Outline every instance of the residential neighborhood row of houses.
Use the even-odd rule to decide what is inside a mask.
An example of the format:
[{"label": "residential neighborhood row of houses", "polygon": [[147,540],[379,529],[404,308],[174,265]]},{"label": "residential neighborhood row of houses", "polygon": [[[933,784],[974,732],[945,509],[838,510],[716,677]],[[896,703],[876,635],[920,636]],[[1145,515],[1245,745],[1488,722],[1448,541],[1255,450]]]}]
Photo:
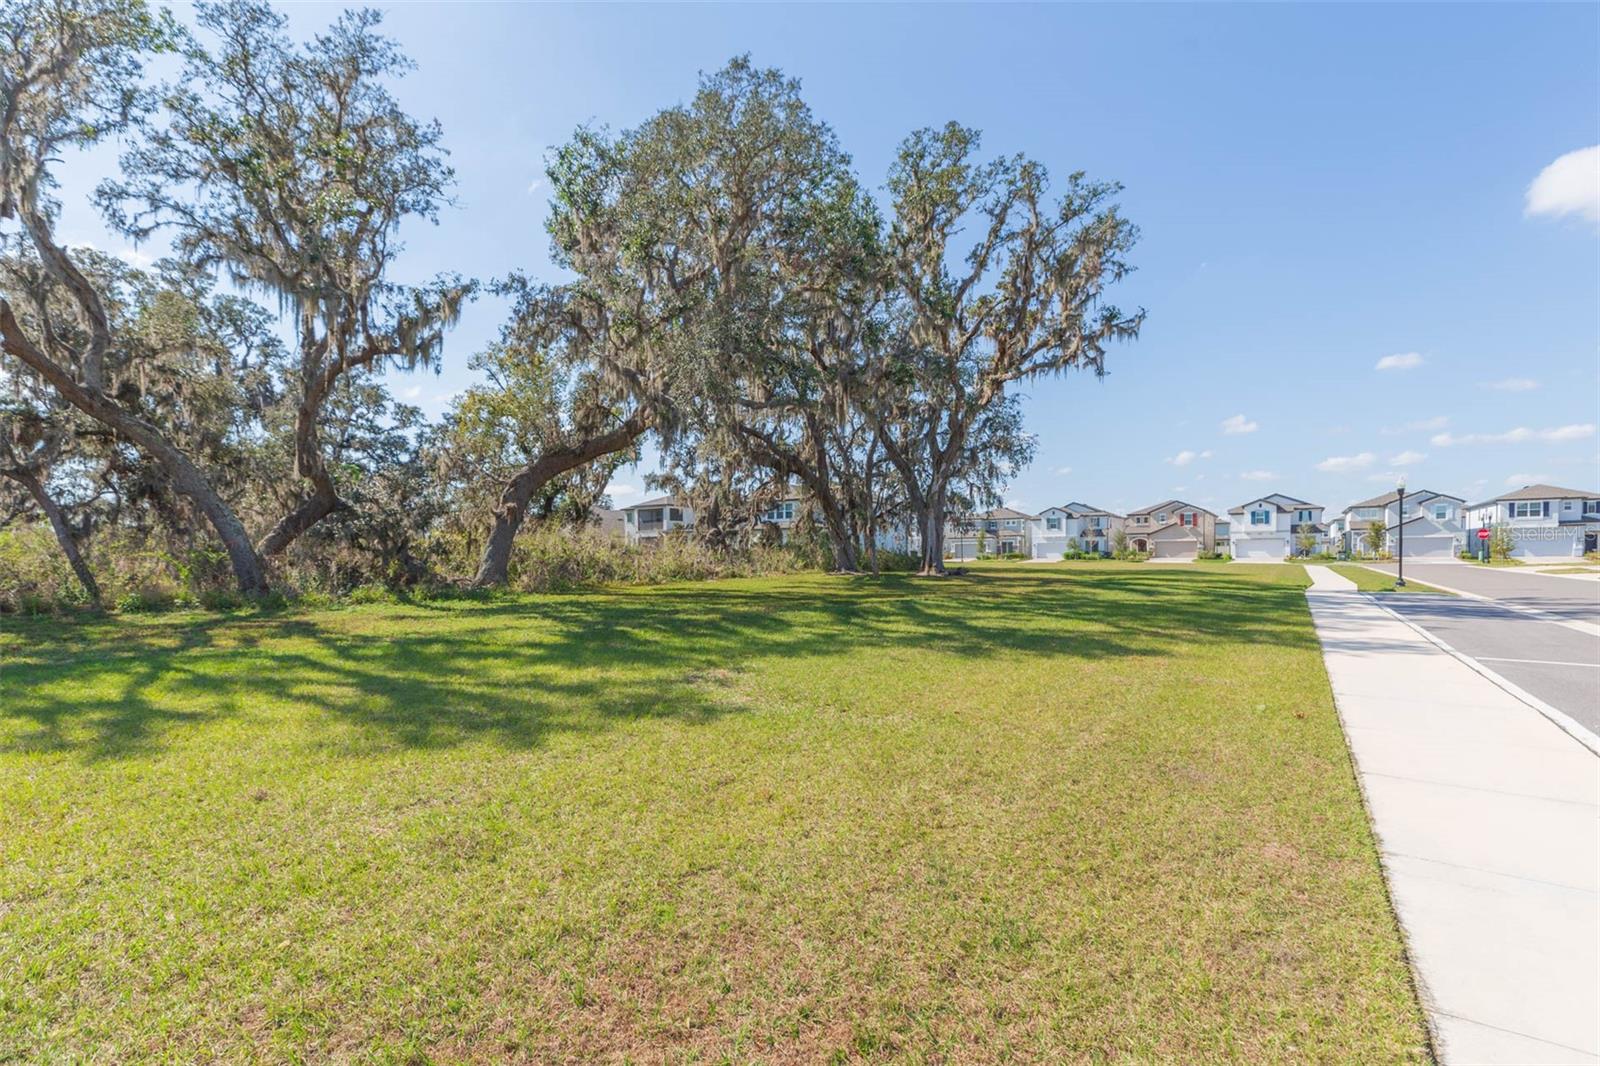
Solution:
[{"label": "residential neighborhood row of houses", "polygon": [[[1036,514],[1005,507],[953,521],[946,532],[946,555],[957,562],[982,555],[1019,555],[1035,559],[1056,559],[1075,554],[1108,554],[1124,539],[1128,549],[1158,559],[1193,559],[1220,555],[1243,561],[1273,561],[1306,554],[1397,555],[1418,559],[1448,559],[1480,548],[1479,531],[1503,527],[1510,533],[1512,557],[1528,559],[1576,558],[1600,550],[1600,494],[1535,483],[1470,505],[1461,497],[1425,489],[1390,492],[1351,504],[1329,518],[1323,505],[1275,492],[1242,503],[1222,515],[1175,498],[1122,514],[1077,502],[1049,507]],[[641,543],[694,527],[693,509],[677,498],[664,496],[620,509],[613,520],[630,542]],[[762,516],[785,538],[802,512],[801,497],[795,493]],[[914,531],[885,537],[886,547],[916,547]],[[1382,523],[1375,549],[1371,530]]]}]

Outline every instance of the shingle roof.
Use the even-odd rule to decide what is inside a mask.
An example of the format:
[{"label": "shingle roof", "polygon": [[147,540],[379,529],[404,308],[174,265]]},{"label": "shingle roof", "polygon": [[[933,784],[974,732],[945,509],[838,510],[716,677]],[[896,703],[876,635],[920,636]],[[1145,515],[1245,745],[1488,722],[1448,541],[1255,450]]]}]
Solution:
[{"label": "shingle roof", "polygon": [[1526,500],[1561,499],[1600,499],[1600,492],[1587,492],[1544,484],[1534,484],[1488,499],[1484,503]]},{"label": "shingle roof", "polygon": [[646,500],[621,509],[622,510],[634,510],[645,508],[667,506],[676,506],[681,507],[685,505],[676,497],[668,495]]},{"label": "shingle roof", "polygon": [[[1346,511],[1357,508],[1386,506],[1398,501],[1398,490],[1392,490],[1384,494],[1373,498],[1348,505]],[[1408,500],[1426,498],[1442,498],[1454,500],[1460,503],[1464,503],[1463,498],[1430,490],[1418,489],[1405,492]]]},{"label": "shingle roof", "polygon": [[998,507],[975,517],[981,520],[998,519],[1033,519],[1038,517],[1006,507]]},{"label": "shingle roof", "polygon": [[1174,510],[1179,509],[1190,510],[1207,514],[1215,518],[1215,514],[1206,509],[1175,499],[1170,499],[1151,506],[1130,511],[1129,515],[1147,514],[1163,510]]},{"label": "shingle roof", "polygon": [[1282,493],[1272,493],[1264,496],[1257,497],[1247,503],[1241,504],[1231,509],[1228,513],[1243,513],[1250,504],[1258,501],[1272,504],[1278,511],[1283,512],[1306,508],[1314,508],[1319,506]]},{"label": "shingle roof", "polygon": [[1087,516],[1102,515],[1114,517],[1119,517],[1115,513],[1078,502],[1070,502],[1055,508],[1076,516]]}]

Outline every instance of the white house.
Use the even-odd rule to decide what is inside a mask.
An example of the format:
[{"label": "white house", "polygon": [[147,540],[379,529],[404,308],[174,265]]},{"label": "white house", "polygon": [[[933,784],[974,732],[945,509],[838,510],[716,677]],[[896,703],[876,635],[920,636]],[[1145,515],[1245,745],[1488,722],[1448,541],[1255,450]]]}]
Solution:
[{"label": "white house", "polygon": [[664,535],[675,530],[692,529],[694,525],[694,511],[676,497],[663,496],[636,504],[622,509],[624,533],[629,543],[654,543]]},{"label": "white house", "polygon": [[1502,526],[1508,527],[1512,538],[1512,557],[1522,559],[1574,558],[1600,549],[1596,542],[1600,534],[1600,494],[1535,483],[1467,507],[1467,527],[1472,533],[1476,548],[1476,530]]},{"label": "white house", "polygon": [[1323,522],[1323,507],[1280,493],[1272,493],[1235,507],[1229,510],[1228,542],[1233,558],[1242,561],[1260,561],[1281,560],[1298,553],[1297,540],[1302,533],[1309,531],[1317,537],[1319,549],[1327,530]]},{"label": "white house", "polygon": [[1037,518],[1031,543],[1031,554],[1034,559],[1058,559],[1069,550],[1081,553],[1108,554],[1111,549],[1111,539],[1116,529],[1121,528],[1122,516],[1078,502],[1045,508]]},{"label": "white house", "polygon": [[1400,526],[1404,523],[1404,554],[1407,559],[1452,559],[1465,547],[1463,499],[1429,490],[1406,491],[1403,512],[1397,490],[1350,505],[1337,523],[1342,539],[1339,546],[1351,555],[1371,555],[1366,536],[1375,521],[1381,520],[1385,527],[1382,552],[1392,555],[1399,554]]}]

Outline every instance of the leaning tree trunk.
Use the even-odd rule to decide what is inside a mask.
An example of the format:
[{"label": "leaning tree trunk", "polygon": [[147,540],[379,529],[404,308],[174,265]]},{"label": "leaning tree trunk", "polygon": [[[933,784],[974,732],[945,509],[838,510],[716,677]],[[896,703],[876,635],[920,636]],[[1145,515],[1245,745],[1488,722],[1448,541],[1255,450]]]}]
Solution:
[{"label": "leaning tree trunk", "polygon": [[506,485],[494,513],[493,525],[472,584],[480,587],[504,585],[508,579],[510,558],[514,539],[526,515],[530,500],[552,479],[604,456],[628,448],[651,427],[651,418],[636,412],[617,428],[590,438],[574,446],[552,449],[520,470]]},{"label": "leaning tree trunk", "polygon": [[8,302],[0,299],[0,336],[4,350],[38,373],[70,404],[140,448],[166,470],[176,491],[192,500],[211,524],[227,552],[240,591],[250,596],[265,593],[268,587],[264,567],[242,523],[210,483],[199,467],[156,427],[123,408],[98,387],[78,382],[73,375],[37,348],[22,331]]},{"label": "leaning tree trunk", "polygon": [[80,584],[95,607],[102,606],[101,593],[95,577],[82,556],[62,509],[49,495],[41,479],[33,471],[22,469],[9,469],[3,473],[24,487],[45,515],[63,552]]}]

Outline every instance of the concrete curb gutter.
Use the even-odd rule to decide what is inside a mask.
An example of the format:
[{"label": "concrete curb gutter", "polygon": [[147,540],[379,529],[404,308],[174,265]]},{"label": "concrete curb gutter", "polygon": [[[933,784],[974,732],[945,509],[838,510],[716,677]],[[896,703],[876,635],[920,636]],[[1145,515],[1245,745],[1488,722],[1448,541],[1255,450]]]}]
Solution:
[{"label": "concrete curb gutter", "polygon": [[1593,753],[1600,757],[1600,737],[1558,709],[1528,692],[1470,656],[1466,655],[1396,611],[1383,604],[1379,595],[1366,594],[1386,613],[1417,633],[1430,643],[1452,656],[1521,702],[1533,708]]},{"label": "concrete curb gutter", "polygon": [[[1566,618],[1523,606],[1510,604],[1495,598],[1442,584],[1431,578],[1421,583],[1461,597],[1494,604],[1500,608],[1544,622],[1559,625],[1592,636],[1600,636],[1600,625]],[[1395,575],[1373,565],[1361,564],[1367,569],[1391,577]]]}]

